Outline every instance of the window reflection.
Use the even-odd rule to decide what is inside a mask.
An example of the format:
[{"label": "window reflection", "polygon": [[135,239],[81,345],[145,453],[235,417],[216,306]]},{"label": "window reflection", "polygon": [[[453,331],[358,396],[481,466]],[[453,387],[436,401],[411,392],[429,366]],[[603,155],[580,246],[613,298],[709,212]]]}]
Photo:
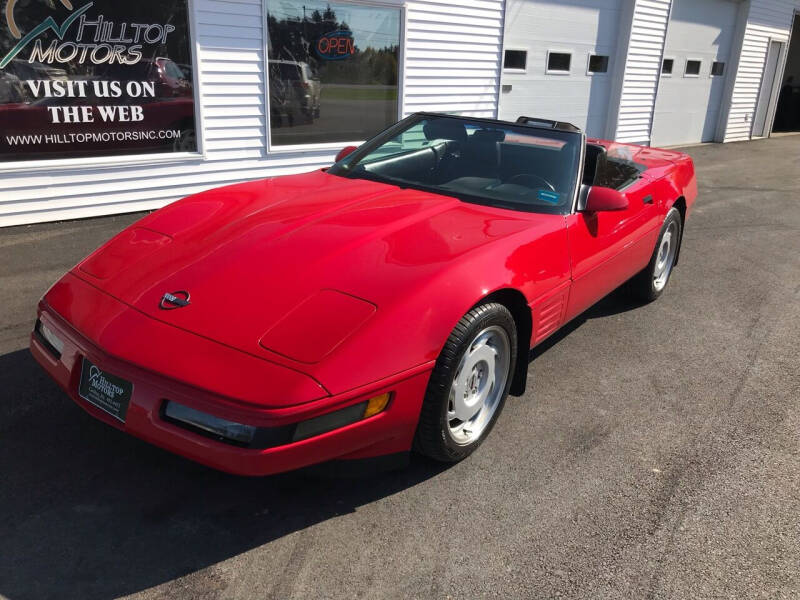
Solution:
[{"label": "window reflection", "polygon": [[[197,150],[196,142],[190,42],[187,0],[138,0],[133,3],[98,0],[90,2],[33,2],[26,0],[9,0],[0,21],[0,161],[28,160]],[[48,23],[69,24],[59,36]]]},{"label": "window reflection", "polygon": [[276,146],[366,140],[396,121],[398,116],[398,67],[400,32],[400,10],[338,3],[306,2],[302,5],[282,0],[268,0],[268,24],[269,46],[268,76],[271,132],[271,145]]}]

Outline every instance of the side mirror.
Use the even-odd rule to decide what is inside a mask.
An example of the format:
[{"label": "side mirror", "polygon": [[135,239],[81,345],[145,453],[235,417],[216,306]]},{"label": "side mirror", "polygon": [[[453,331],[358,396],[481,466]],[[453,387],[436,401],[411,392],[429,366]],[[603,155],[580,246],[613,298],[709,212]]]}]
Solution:
[{"label": "side mirror", "polygon": [[627,209],[629,205],[627,197],[617,190],[611,188],[596,186],[590,188],[586,201],[586,205],[582,212],[592,212],[619,211]]},{"label": "side mirror", "polygon": [[348,146],[339,151],[335,158],[335,162],[338,162],[346,157],[358,148],[355,146]]}]

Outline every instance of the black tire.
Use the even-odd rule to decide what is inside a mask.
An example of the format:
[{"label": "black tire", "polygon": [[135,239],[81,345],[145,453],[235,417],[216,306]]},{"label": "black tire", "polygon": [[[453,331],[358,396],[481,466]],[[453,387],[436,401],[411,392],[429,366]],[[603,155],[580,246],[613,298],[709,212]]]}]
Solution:
[{"label": "black tire", "polygon": [[[645,268],[630,281],[628,287],[630,292],[637,298],[645,302],[652,302],[662,294],[668,283],[679,252],[682,239],[682,219],[679,211],[673,207],[668,212],[658,236],[651,260]],[[657,283],[656,278],[660,255],[665,238],[668,232],[672,241],[671,255],[668,259],[666,276],[662,283]]]},{"label": "black tire", "polygon": [[[414,450],[437,461],[453,463],[464,459],[476,449],[489,434],[502,410],[510,388],[515,368],[517,355],[517,331],[513,316],[506,307],[498,303],[486,303],[473,308],[460,320],[448,338],[434,366],[427,388],[414,441]],[[480,335],[490,328],[499,333],[498,328],[504,331],[509,342],[508,355],[508,369],[505,375],[505,383],[489,419],[482,427],[480,434],[468,443],[459,443],[454,439],[447,416],[451,391],[460,363]]]}]

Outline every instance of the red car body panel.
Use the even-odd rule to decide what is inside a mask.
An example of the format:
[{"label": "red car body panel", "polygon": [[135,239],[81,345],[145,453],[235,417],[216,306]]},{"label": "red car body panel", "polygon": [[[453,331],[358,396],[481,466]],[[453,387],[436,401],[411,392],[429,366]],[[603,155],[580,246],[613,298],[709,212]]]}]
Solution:
[{"label": "red car body panel", "polygon": [[[316,463],[323,459],[379,456],[406,451],[410,447],[431,365],[425,364],[372,385],[354,389],[338,396],[320,395],[320,390],[311,388],[320,400],[286,408],[264,408],[181,380],[177,373],[183,373],[195,382],[203,378],[209,381],[235,385],[224,391],[236,393],[242,388],[263,389],[282,368],[256,359],[249,361],[239,353],[184,331],[164,325],[153,328],[154,321],[68,277],[61,290],[58,285],[47,295],[68,316],[63,317],[42,301],[39,318],[65,342],[60,358],[56,359],[35,334],[31,339],[31,351],[36,359],[73,400],[93,416],[108,424],[149,442],[217,469],[244,475],[263,475],[295,469]],[[394,396],[387,410],[373,417],[326,434],[275,448],[247,449],[228,445],[185,430],[163,420],[159,413],[164,399],[170,399],[229,420],[267,427],[274,427],[309,419],[390,390]],[[80,397],[77,393],[83,356],[111,372],[134,383],[134,393],[124,424]],[[89,340],[100,330],[101,347]],[[160,373],[146,367],[157,362]],[[175,348],[190,349],[185,357]],[[87,328],[85,332],[74,326],[76,322]],[[178,361],[176,369],[164,368]],[[239,377],[245,378],[241,385],[235,380]]]},{"label": "red car body panel", "polygon": [[[690,158],[679,153],[593,140],[648,167],[640,179],[625,191],[630,206],[622,212],[546,215],[471,204],[447,196],[315,172],[234,185],[189,197],[147,216],[96,251],[53,286],[40,303],[40,319],[67,341],[59,361],[34,334],[30,345],[35,357],[78,404],[100,419],[169,450],[225,471],[252,475],[278,472],[330,459],[378,456],[410,450],[430,370],[453,327],[472,306],[497,290],[513,290],[530,307],[532,326],[528,347],[533,347],[647,265],[666,212],[681,197],[689,214],[698,191]],[[232,421],[267,427],[302,421],[387,391],[393,393],[389,408],[378,415],[319,436],[267,450],[236,448],[180,428],[160,418],[160,404],[169,399]],[[83,357],[135,384],[124,425],[83,400],[76,392]],[[165,292],[191,291],[191,306],[181,310],[160,310],[159,303]]]},{"label": "red car body panel", "polygon": [[[175,203],[147,217],[90,256],[71,273],[144,314],[229,346],[308,373],[334,395],[435,359],[448,332],[476,300],[501,287],[518,287],[532,301],[569,278],[567,239],[563,216],[534,214],[467,204],[449,197],[359,180],[351,180],[320,172],[272,179],[218,189]],[[278,337],[292,335],[285,318],[326,290],[336,290],[378,309],[360,325],[357,336],[341,340],[331,361],[293,360],[281,349],[292,341]],[[307,343],[313,348],[348,316],[320,303],[314,324],[320,330]],[[164,291],[187,289],[195,300],[190,310],[164,311],[158,308]],[[403,323],[414,323],[415,336],[386,335]],[[496,268],[496,251],[507,256],[510,264]],[[437,289],[463,289],[463,294],[442,295]],[[383,360],[365,363],[364,355],[383,355]],[[525,274],[534,263],[538,275]],[[436,298],[437,311],[431,311],[431,298]],[[491,245],[495,252],[481,252],[482,247]],[[451,317],[446,321],[440,317],[445,310]],[[308,323],[301,318],[295,327]]]}]

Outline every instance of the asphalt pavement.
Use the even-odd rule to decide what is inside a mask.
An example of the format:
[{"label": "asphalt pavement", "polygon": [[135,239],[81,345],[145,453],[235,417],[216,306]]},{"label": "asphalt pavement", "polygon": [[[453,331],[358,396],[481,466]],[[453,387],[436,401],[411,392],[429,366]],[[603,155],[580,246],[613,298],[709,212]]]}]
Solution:
[{"label": "asphalt pavement", "polygon": [[510,399],[490,438],[471,458],[448,469],[417,458],[407,470],[359,479],[328,479],[302,472],[259,479],[238,478],[212,471],[127,436],[85,415],[37,367],[26,348],[38,298],[73,263],[140,215],[0,229],[0,597],[21,600],[49,598],[272,598],[276,600],[338,598],[582,598],[601,599],[796,598],[800,596],[800,178],[800,136],[734,144],[688,148],[696,161],[700,188],[698,206],[687,226],[680,263],[663,297],[644,307],[615,292],[533,353],[527,395]]}]

